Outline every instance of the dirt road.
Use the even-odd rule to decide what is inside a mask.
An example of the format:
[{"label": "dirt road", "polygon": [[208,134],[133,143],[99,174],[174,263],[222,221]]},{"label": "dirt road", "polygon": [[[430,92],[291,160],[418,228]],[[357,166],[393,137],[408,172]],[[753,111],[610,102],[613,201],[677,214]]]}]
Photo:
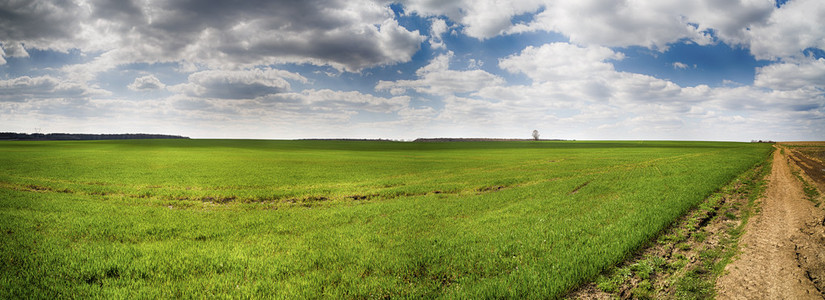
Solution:
[{"label": "dirt road", "polygon": [[815,207],[813,202],[806,199],[800,182],[793,174],[786,155],[783,151],[776,150],[773,159],[773,165],[765,197],[759,205],[761,212],[751,218],[740,241],[741,255],[726,267],[726,274],[718,279],[716,285],[718,299],[824,299],[823,294],[817,287],[822,288],[823,278],[822,271],[825,266],[825,229],[823,208]]}]

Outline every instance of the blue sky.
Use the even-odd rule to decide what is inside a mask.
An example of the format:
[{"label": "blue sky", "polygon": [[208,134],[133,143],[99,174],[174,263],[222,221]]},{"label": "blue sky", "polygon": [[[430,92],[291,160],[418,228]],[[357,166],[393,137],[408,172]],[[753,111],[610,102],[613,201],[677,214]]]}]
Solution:
[{"label": "blue sky", "polygon": [[0,6],[0,130],[17,132],[164,133],[204,138],[344,138],[491,137],[528,138],[535,128],[544,138],[583,139],[751,140],[825,140],[825,10],[825,3],[816,0],[662,1],[531,0],[515,1],[367,1],[321,0],[297,1],[110,1],[78,0],[74,1],[9,1]]}]

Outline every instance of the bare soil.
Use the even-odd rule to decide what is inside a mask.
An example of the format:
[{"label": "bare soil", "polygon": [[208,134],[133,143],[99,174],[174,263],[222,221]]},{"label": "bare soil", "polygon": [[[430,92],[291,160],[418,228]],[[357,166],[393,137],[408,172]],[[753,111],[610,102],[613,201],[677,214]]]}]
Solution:
[{"label": "bare soil", "polygon": [[[822,170],[821,165],[817,167],[812,165],[816,160],[809,159],[800,152],[786,148],[774,152],[772,171],[770,175],[766,194],[759,205],[761,211],[748,222],[745,232],[740,241],[741,255],[725,268],[725,274],[716,281],[717,298],[723,299],[825,299],[825,212],[813,202],[806,199],[802,183],[793,172]],[[797,162],[804,162],[807,166],[797,166]],[[812,179],[816,172],[805,177]]]},{"label": "bare soil", "polygon": [[797,170],[802,170],[801,175],[811,184],[816,186],[820,192],[825,193],[825,142],[816,142],[798,143],[788,143],[787,146],[804,146],[800,147],[788,148],[789,152],[789,158]]}]

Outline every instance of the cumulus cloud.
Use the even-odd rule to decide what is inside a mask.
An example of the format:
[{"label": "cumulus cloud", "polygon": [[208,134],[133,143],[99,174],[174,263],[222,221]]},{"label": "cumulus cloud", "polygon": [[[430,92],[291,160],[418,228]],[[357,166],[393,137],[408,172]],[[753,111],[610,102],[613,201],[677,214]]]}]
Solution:
[{"label": "cumulus cloud", "polygon": [[591,47],[581,47],[567,43],[551,43],[538,47],[528,46],[518,54],[501,59],[498,66],[512,73],[523,73],[537,81],[549,81],[562,79],[566,80],[577,79],[586,79],[595,74],[613,71],[613,65],[606,60],[620,60],[624,58],[623,54],[604,47],[595,46]]},{"label": "cumulus cloud", "polygon": [[532,79],[533,83],[528,86],[510,86],[501,88],[487,87],[478,92],[479,96],[510,101],[542,107],[564,107],[573,108],[582,103],[608,103],[629,110],[642,107],[652,103],[662,104],[659,108],[667,107],[676,110],[684,110],[693,102],[697,101],[707,94],[708,86],[702,86],[683,88],[672,82],[641,74],[616,71],[610,61],[623,59],[624,55],[604,47],[594,46],[583,47],[567,43],[552,43],[536,47],[527,47],[519,53],[499,60],[499,67],[512,73],[521,73]]},{"label": "cumulus cloud", "polygon": [[434,18],[431,25],[430,32],[430,39],[429,41],[432,48],[436,49],[440,48],[442,49],[446,49],[446,45],[444,43],[442,39],[442,35],[447,32],[448,28],[445,20],[440,18]]},{"label": "cumulus cloud", "polygon": [[254,69],[250,70],[233,71],[217,70],[212,70],[197,72],[188,76],[188,83],[168,87],[170,90],[194,97],[229,99],[252,99],[267,95],[281,93],[289,91],[290,85],[286,79],[304,82],[308,79],[296,73],[274,69]]},{"label": "cumulus cloud", "polygon": [[[480,39],[487,39],[498,35],[537,31],[557,32],[566,36],[575,44],[614,47],[640,46],[663,51],[668,50],[669,44],[686,41],[704,45],[720,41],[733,45],[747,46],[758,59],[774,59],[799,55],[803,49],[812,48],[825,49],[825,33],[821,28],[825,27],[825,2],[814,0],[793,0],[776,9],[774,1],[758,0],[724,1],[703,0],[695,1],[664,0],[660,1],[614,1],[606,3],[598,0],[560,0],[496,1],[492,0],[474,1],[467,0],[447,1],[408,0],[404,2],[408,10],[427,16],[445,16],[464,27],[464,34]],[[529,22],[515,23],[514,18],[525,14],[533,17]]]},{"label": "cumulus cloud", "polygon": [[163,89],[165,88],[165,85],[157,78],[153,75],[147,75],[140,77],[136,78],[133,83],[129,84],[128,87],[130,90],[137,91],[149,91]]},{"label": "cumulus cloud", "polygon": [[597,45],[622,47],[637,45],[661,50],[666,49],[668,44],[684,39],[692,40],[702,44],[708,44],[708,37],[696,27],[690,25],[688,20],[679,13],[685,13],[685,6],[674,1],[620,1],[605,3],[601,1],[589,0],[581,1],[566,0],[549,2],[546,9],[537,15],[532,22],[523,26],[516,26],[509,32],[520,32],[538,30],[555,31],[567,36],[574,43],[585,45]]},{"label": "cumulus cloud", "polygon": [[757,68],[754,86],[768,88],[776,90],[816,89],[821,91],[825,91],[825,58],[814,59],[812,58],[806,58],[795,62],[779,63],[772,64],[761,68]]},{"label": "cumulus cloud", "polygon": [[27,52],[22,44],[15,42],[0,42],[0,65],[7,63],[5,57],[29,57],[29,53]]},{"label": "cumulus cloud", "polygon": [[463,32],[469,36],[481,39],[489,38],[503,33],[512,26],[511,20],[513,16],[536,11],[543,5],[542,1],[533,0],[517,1],[500,1],[490,0],[472,1],[468,0],[450,1],[409,0],[402,2],[408,10],[412,11],[424,16],[446,16],[456,22],[464,25]]},{"label": "cumulus cloud", "polygon": [[90,52],[100,51],[114,53],[116,63],[143,62],[169,62],[180,61],[217,67],[266,65],[276,63],[306,63],[332,66],[341,70],[356,71],[366,68],[409,61],[426,37],[415,31],[410,31],[398,24],[387,4],[368,1],[319,0],[309,1],[246,1],[239,3],[220,1],[154,1],[149,5],[136,1],[93,1],[76,3],[69,1],[14,1],[0,4],[0,10],[6,11],[0,23],[0,41],[16,41],[25,43],[28,47],[66,51],[74,48]]},{"label": "cumulus cloud", "polygon": [[11,57],[29,57],[29,54],[21,43],[15,42],[5,42],[1,45],[4,51],[4,56]]},{"label": "cumulus cloud", "polygon": [[7,63],[5,57],[29,57],[29,53],[27,52],[22,44],[15,42],[2,42],[0,45],[0,65]]},{"label": "cumulus cloud", "polygon": [[[550,1],[539,0],[521,1],[496,1],[492,0],[476,1],[467,0],[445,2],[418,0],[405,1],[410,10],[425,15],[445,15],[452,20],[465,26],[464,33],[469,36],[481,39],[491,38],[497,35],[541,30],[558,32],[568,36],[574,43],[613,46],[625,46],[636,45],[665,48],[667,44],[685,38],[706,41],[707,37],[695,26],[691,26],[683,14],[692,5],[684,4],[680,1],[657,1],[653,2],[637,1],[622,1],[606,3],[602,1],[590,0],[572,0]],[[531,22],[525,23],[514,23],[513,18],[523,14],[535,14]]]},{"label": "cumulus cloud", "polygon": [[[605,136],[645,138],[664,138],[676,136],[687,139],[726,139],[749,134],[765,139],[769,129],[778,134],[785,128],[795,128],[787,132],[788,136],[807,136],[815,126],[825,126],[825,96],[822,92],[820,62],[779,63],[764,67],[757,72],[756,86],[721,87],[713,88],[706,85],[683,87],[670,81],[642,74],[615,71],[612,61],[624,58],[621,53],[600,46],[579,46],[567,43],[552,43],[536,47],[528,47],[518,53],[499,60],[499,67],[509,72],[524,74],[533,81],[528,85],[502,85],[485,87],[465,97],[452,95],[444,96],[445,106],[437,119],[453,126],[472,124],[481,128],[496,128],[496,132],[531,129],[521,127],[552,128],[556,132],[548,132],[547,136],[566,138],[601,138]],[[733,135],[713,131],[721,125],[742,130]],[[795,116],[800,119],[782,120],[783,116]],[[758,130],[761,119],[769,124]],[[777,134],[766,138],[777,138]]]},{"label": "cumulus cloud", "polygon": [[774,59],[784,57],[800,55],[802,50],[813,48],[825,49],[825,2],[816,0],[794,0],[787,3],[773,12],[765,23],[749,28],[748,34],[750,50],[757,59]]},{"label": "cumulus cloud", "polygon": [[437,95],[448,95],[458,93],[463,93],[474,92],[486,86],[502,85],[506,82],[500,77],[479,69],[462,71],[449,69],[450,60],[452,59],[454,53],[450,52],[432,59],[429,64],[417,70],[415,75],[419,78],[414,80],[380,81],[376,86],[376,90],[387,90],[396,95],[402,94],[407,90],[412,88],[415,92]]}]

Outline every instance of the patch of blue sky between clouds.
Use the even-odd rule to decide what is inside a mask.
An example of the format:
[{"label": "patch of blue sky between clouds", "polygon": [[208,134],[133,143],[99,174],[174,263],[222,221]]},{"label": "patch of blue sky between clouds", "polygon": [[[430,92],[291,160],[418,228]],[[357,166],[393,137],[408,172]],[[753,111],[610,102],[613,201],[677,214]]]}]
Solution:
[{"label": "patch of blue sky between clouds", "polygon": [[[505,78],[509,84],[529,84],[529,79],[522,74],[512,74],[502,70],[498,66],[499,59],[516,54],[528,46],[539,46],[547,43],[558,42],[569,42],[568,38],[560,34],[553,32],[540,31],[496,36],[488,39],[480,40],[462,33],[464,26],[444,17],[422,17],[416,14],[404,14],[402,8],[398,5],[391,5],[399,24],[413,31],[417,30],[423,34],[428,34],[434,18],[441,18],[447,23],[447,31],[440,37],[447,49],[433,49],[428,42],[422,43],[422,48],[413,58],[413,62],[406,65],[417,67],[411,70],[401,65],[399,70],[405,74],[412,74],[419,67],[426,65],[429,59],[449,51],[453,52],[454,57],[451,61],[450,69],[457,70],[465,70],[474,67]],[[539,11],[520,15],[511,18],[511,23],[516,24],[530,21]],[[415,62],[424,57],[424,61]],[[414,79],[411,77],[399,79]]]},{"label": "patch of blue sky between clouds", "polygon": [[27,48],[28,57],[5,57],[6,64],[0,65],[0,77],[7,79],[24,76],[37,77],[35,76],[54,75],[62,66],[85,63],[90,61],[98,54],[83,54],[80,50],[74,49],[66,52],[62,52],[51,50],[45,50],[34,48]]},{"label": "patch of blue sky between clouds", "polygon": [[776,0],[775,3],[776,7],[779,8],[789,1],[790,0]]},{"label": "patch of blue sky between clouds", "polygon": [[632,47],[615,50],[625,54],[625,59],[613,62],[615,69],[619,71],[644,74],[671,81],[683,87],[697,86],[702,84],[715,87],[733,84],[742,85],[749,85],[753,84],[756,68],[768,65],[770,61],[756,60],[747,49],[719,42],[711,45],[698,45],[694,43],[672,43],[667,51],[661,52],[641,47]]},{"label": "patch of blue sky between clouds", "polygon": [[825,58],[825,50],[820,49],[816,48],[808,48],[803,50],[803,54],[806,56],[811,57],[815,59]]},{"label": "patch of blue sky between clouds", "polygon": [[166,86],[170,86],[187,82],[188,73],[180,71],[180,67],[178,63],[155,63],[151,64],[143,63],[134,63],[119,66],[110,70],[99,73],[94,80],[100,87],[112,92],[114,94],[130,100],[140,100],[155,99],[173,95],[174,94],[164,89],[148,90],[132,90],[129,87],[137,78],[150,75],[156,77],[160,82]]}]

